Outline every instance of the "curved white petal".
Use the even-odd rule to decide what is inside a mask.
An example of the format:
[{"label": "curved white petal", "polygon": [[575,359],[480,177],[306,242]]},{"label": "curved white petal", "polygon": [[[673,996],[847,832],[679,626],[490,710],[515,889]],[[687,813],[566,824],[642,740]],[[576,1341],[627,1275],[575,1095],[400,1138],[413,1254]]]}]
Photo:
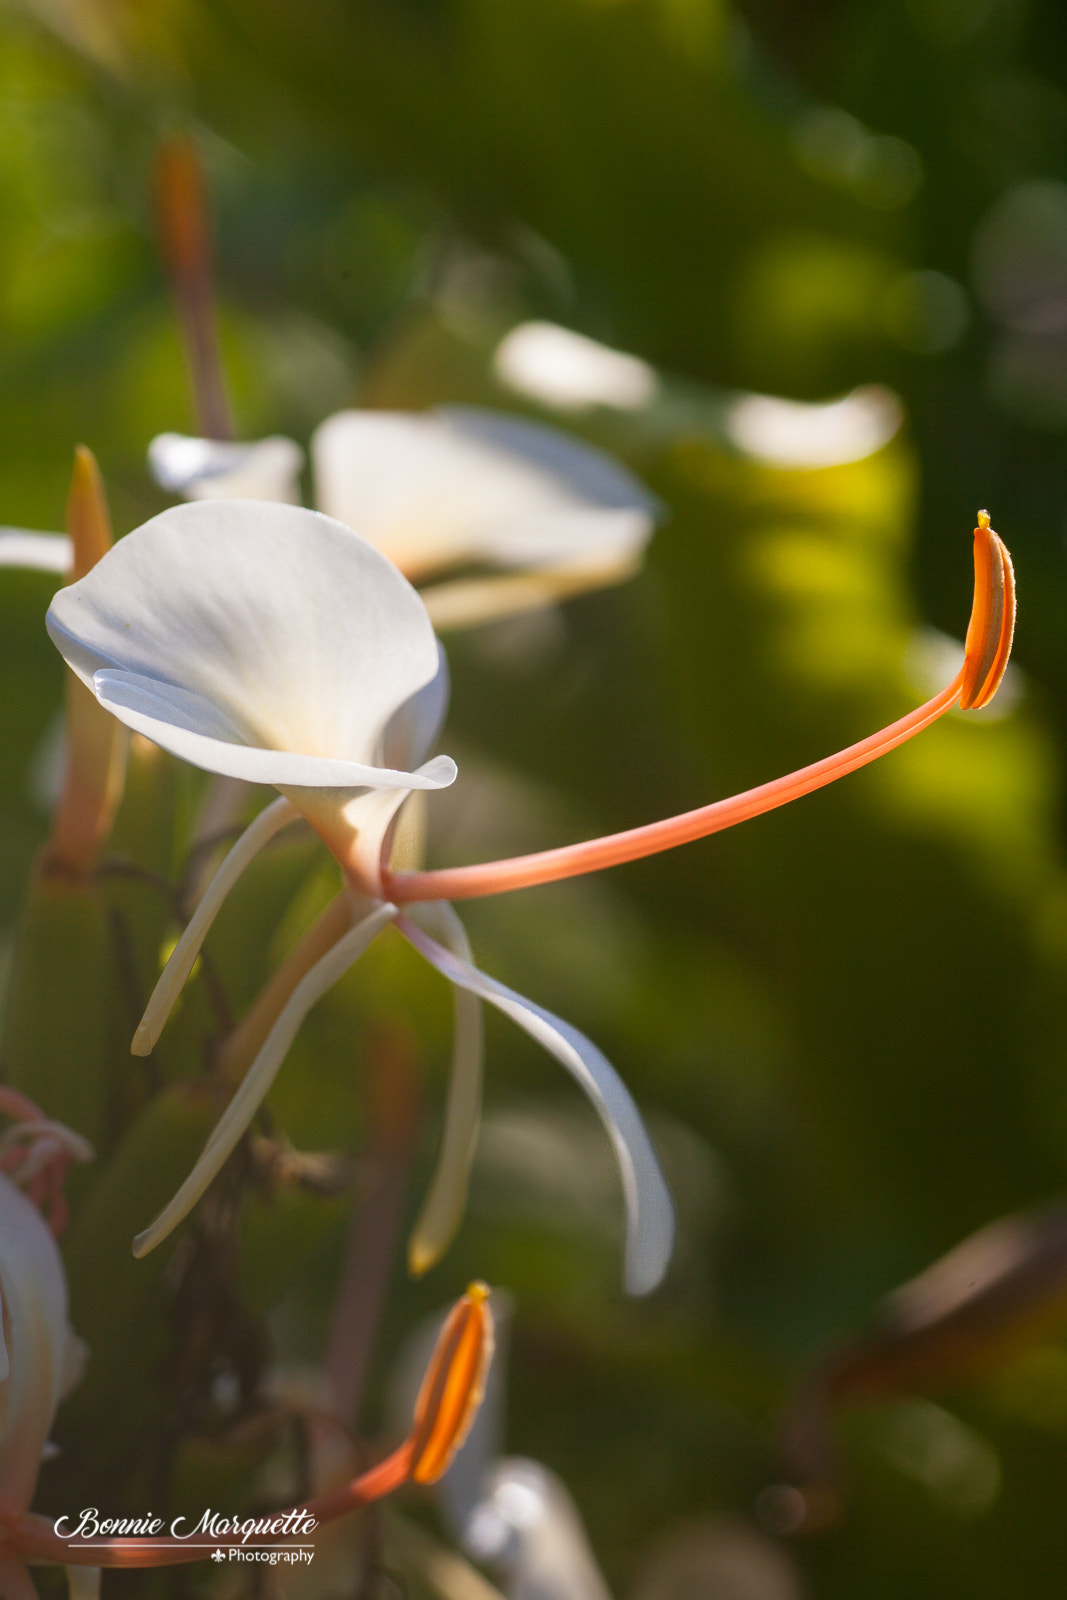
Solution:
[{"label": "curved white petal", "polygon": [[281,797],[261,811],[228,852],[205,891],[162,972],[136,1031],[131,1048],[133,1055],[145,1056],[152,1050],[179,995],[189,977],[207,935],[230,890],[258,852],[282,829],[300,814],[287,798]]},{"label": "curved white petal", "polygon": [[218,500],[171,508],[119,542],[81,581],[60,591],[48,612],[49,633],[71,667],[118,718],[175,753],[220,774],[291,788],[432,787],[451,780],[451,763],[417,777],[382,769],[381,750],[385,728],[403,703],[437,678],[441,661],[431,625],[419,598],[388,560],[343,525],[301,508],[259,502]]},{"label": "curved white petal", "polygon": [[167,433],[155,437],[149,445],[148,462],[151,474],[161,489],[193,499],[252,499],[297,504],[301,501],[299,478],[305,454],[293,440],[280,435],[249,443],[238,443]]},{"label": "curved white petal", "polygon": [[255,1059],[209,1137],[191,1173],[168,1204],[148,1228],[135,1238],[132,1251],[139,1258],[155,1248],[194,1207],[239,1141],[265,1097],[300,1026],[310,1009],[362,954],[374,938],[396,914],[398,908],[385,902],[359,921],[305,974],[279,1015]]},{"label": "curved white petal", "polygon": [[669,1260],[674,1238],[674,1208],[655,1152],[631,1095],[607,1059],[579,1030],[492,979],[440,945],[412,921],[402,916],[397,919],[397,927],[450,982],[479,996],[510,1017],[563,1064],[580,1085],[599,1114],[612,1143],[620,1171],[627,1217],[626,1288],[632,1294],[648,1293],[660,1282]]},{"label": "curved white petal", "polygon": [[[409,1241],[408,1261],[411,1272],[419,1277],[443,1255],[458,1228],[466,1206],[469,1178],[481,1119],[484,1033],[480,998],[466,988],[454,986],[455,1011],[453,1057],[440,1150],[433,1178]],[[420,907],[420,920],[428,925],[449,951],[470,967],[472,958],[469,942],[459,918],[446,902]]]},{"label": "curved white petal", "polygon": [[288,789],[355,789],[371,787],[386,789],[440,788],[455,780],[456,766],[449,757],[439,757],[416,773],[251,746],[226,737],[226,722],[208,700],[132,673],[103,670],[93,675],[92,688],[101,705],[129,727],[188,762],[221,775]]},{"label": "curved white petal", "polygon": [[0,1294],[3,1304],[4,1361],[0,1392],[0,1513],[26,1510],[32,1497],[51,1422],[63,1388],[68,1342],[66,1285],[62,1265],[54,1239],[36,1207],[7,1177],[0,1173]]},{"label": "curved white petal", "polygon": [[0,567],[15,567],[62,574],[70,572],[73,561],[73,543],[66,535],[35,533],[19,529],[5,527],[0,529]]},{"label": "curved white petal", "polygon": [[537,567],[602,555],[640,552],[650,535],[659,504],[631,474],[598,450],[538,423],[476,408],[454,407],[420,415],[350,411],[339,413],[320,426],[312,440],[317,499],[325,511],[356,528],[408,572],[423,572],[463,560],[480,559],[502,566]]}]

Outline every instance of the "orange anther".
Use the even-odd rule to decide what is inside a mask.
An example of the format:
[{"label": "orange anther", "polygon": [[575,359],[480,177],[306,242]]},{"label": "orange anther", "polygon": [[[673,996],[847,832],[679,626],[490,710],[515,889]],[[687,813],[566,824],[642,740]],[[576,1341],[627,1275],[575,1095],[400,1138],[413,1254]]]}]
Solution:
[{"label": "orange anther", "polygon": [[988,513],[980,510],[974,536],[975,586],[973,607],[965,643],[965,663],[962,675],[959,702],[961,709],[980,709],[991,701],[1003,677],[1011,650],[1015,618],[1015,584],[1011,558],[1003,542],[991,527]]},{"label": "orange anther", "polygon": [[410,1437],[413,1449],[412,1480],[423,1483],[434,1482],[444,1473],[465,1438],[483,1396],[484,1384],[493,1348],[493,1318],[488,1304],[489,1290],[485,1283],[472,1283],[449,1315],[439,1337],[416,1402],[414,1427]]}]

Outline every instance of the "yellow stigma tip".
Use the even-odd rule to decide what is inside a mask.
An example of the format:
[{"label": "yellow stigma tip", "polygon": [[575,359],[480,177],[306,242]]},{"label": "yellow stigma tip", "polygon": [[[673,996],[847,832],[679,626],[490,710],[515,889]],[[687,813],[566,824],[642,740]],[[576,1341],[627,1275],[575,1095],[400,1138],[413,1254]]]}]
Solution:
[{"label": "yellow stigma tip", "polygon": [[988,511],[984,510],[978,510],[977,517],[978,527],[983,530],[990,528],[990,517]]}]

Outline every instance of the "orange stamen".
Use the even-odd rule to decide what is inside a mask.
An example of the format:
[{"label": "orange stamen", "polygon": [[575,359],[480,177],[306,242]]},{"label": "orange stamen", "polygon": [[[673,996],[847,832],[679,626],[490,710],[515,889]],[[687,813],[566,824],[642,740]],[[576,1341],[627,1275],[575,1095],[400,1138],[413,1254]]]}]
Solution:
[{"label": "orange stamen", "polygon": [[489,1290],[484,1283],[473,1283],[451,1312],[441,1332],[416,1403],[414,1428],[411,1437],[414,1448],[412,1481],[431,1484],[444,1473],[467,1434],[483,1397],[485,1380],[493,1350],[493,1322],[488,1303]]},{"label": "orange stamen", "polygon": [[962,669],[948,686],[926,703],[884,729],[834,755],[738,795],[665,820],[586,842],[500,861],[451,869],[395,874],[383,867],[384,894],[395,904],[480,897],[581,875],[645,857],[707,836],[771,810],[827,784],[872,761],[915,735],[957,704],[966,709],[978,709],[990,702],[1003,675],[1011,649],[1015,612],[1014,576],[1009,554],[982,511],[975,534],[975,589]]},{"label": "orange stamen", "polygon": [[1006,670],[1013,639],[1015,616],[1015,587],[1013,566],[1007,549],[990,525],[988,512],[978,511],[978,525],[974,531],[975,598],[966,641],[966,656],[959,702],[961,709],[981,709],[992,700]]}]

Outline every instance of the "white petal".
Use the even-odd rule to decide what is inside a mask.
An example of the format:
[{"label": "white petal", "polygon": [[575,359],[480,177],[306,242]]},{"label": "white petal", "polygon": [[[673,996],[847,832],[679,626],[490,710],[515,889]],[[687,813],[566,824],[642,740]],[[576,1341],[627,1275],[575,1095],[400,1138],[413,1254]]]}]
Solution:
[{"label": "white petal", "polygon": [[450,678],[447,659],[443,647],[439,646],[439,666],[435,677],[401,706],[387,725],[383,741],[383,759],[392,767],[412,768],[424,759],[428,751],[439,735],[447,713],[450,693]]},{"label": "white petal", "polygon": [[61,574],[69,573],[73,562],[73,544],[66,535],[35,533],[13,528],[0,528],[0,567],[15,567]]},{"label": "white petal", "polygon": [[312,442],[317,498],[323,509],[354,527],[407,571],[425,571],[462,560],[480,559],[502,566],[534,567],[642,550],[651,532],[659,506],[642,484],[603,453],[545,426],[514,417],[473,408],[455,407],[420,415],[350,411],[337,414],[319,427]]},{"label": "white petal", "polygon": [[579,1030],[494,980],[442,947],[406,917],[399,917],[396,926],[445,977],[503,1011],[563,1064],[583,1089],[600,1116],[613,1145],[620,1172],[627,1216],[626,1287],[633,1295],[649,1292],[660,1282],[669,1260],[674,1236],[673,1205],[656,1156],[635,1103],[611,1064]]},{"label": "white petal", "polygon": [[[456,985],[453,1058],[440,1151],[431,1184],[409,1242],[408,1261],[411,1272],[418,1277],[436,1263],[452,1241],[466,1207],[469,1178],[481,1119],[484,1033],[480,998],[463,987]],[[464,928],[449,904],[443,902],[419,908],[420,921],[429,925],[447,949],[470,966],[471,952]]]},{"label": "white petal", "polygon": [[149,470],[159,486],[169,492],[183,495],[189,499],[251,499],[300,504],[299,478],[305,454],[294,441],[280,435],[251,443],[237,443],[166,433],[153,438],[148,451]]},{"label": "white petal", "polygon": [[217,773],[285,786],[423,787],[449,780],[440,773],[415,783],[409,774],[382,773],[380,753],[385,727],[403,703],[432,681],[439,671],[439,648],[419,597],[387,560],[341,524],[300,508],[245,501],[208,501],[170,509],[123,539],[81,581],[58,592],[48,613],[49,633],[73,669],[120,719],[172,751]]},{"label": "white petal", "polygon": [[380,905],[352,928],[305,975],[282,1010],[245,1077],[217,1123],[193,1169],[170,1202],[147,1229],[135,1238],[132,1251],[139,1258],[155,1248],[192,1209],[239,1141],[265,1097],[300,1026],[310,1009],[362,954],[377,934],[396,915],[397,907],[387,903]]},{"label": "white petal", "polygon": [[42,1455],[63,1385],[68,1337],[66,1287],[61,1261],[53,1238],[36,1207],[7,1178],[0,1173],[0,1280],[8,1362],[7,1374],[0,1387],[0,1512],[24,1511],[32,1497]]},{"label": "white petal", "polygon": [[457,770],[450,758],[440,757],[425,766],[421,774],[274,750],[237,742],[237,732],[226,738],[227,722],[209,700],[147,677],[115,670],[103,670],[93,675],[92,687],[100,704],[132,729],[192,764],[222,775],[286,789],[353,789],[371,787],[388,789],[439,788],[454,782]]},{"label": "white petal", "polygon": [[281,796],[261,811],[228,852],[208,886],[163,970],[136,1031],[131,1049],[134,1055],[145,1056],[153,1049],[177,998],[189,977],[207,935],[230,890],[258,852],[282,829],[300,814],[290,801]]},{"label": "white petal", "polygon": [[618,351],[571,330],[552,323],[533,321],[514,327],[495,350],[492,363],[496,377],[516,391],[559,409],[579,411],[599,404],[625,410],[639,409],[655,400],[661,385],[653,367],[638,357]]},{"label": "white petal", "polygon": [[860,461],[882,448],[899,430],[905,413],[895,393],[877,384],[860,387],[838,400],[825,403],[800,402],[759,394],[743,394],[730,405],[725,420],[726,433],[738,449],[778,467],[818,469]]}]

